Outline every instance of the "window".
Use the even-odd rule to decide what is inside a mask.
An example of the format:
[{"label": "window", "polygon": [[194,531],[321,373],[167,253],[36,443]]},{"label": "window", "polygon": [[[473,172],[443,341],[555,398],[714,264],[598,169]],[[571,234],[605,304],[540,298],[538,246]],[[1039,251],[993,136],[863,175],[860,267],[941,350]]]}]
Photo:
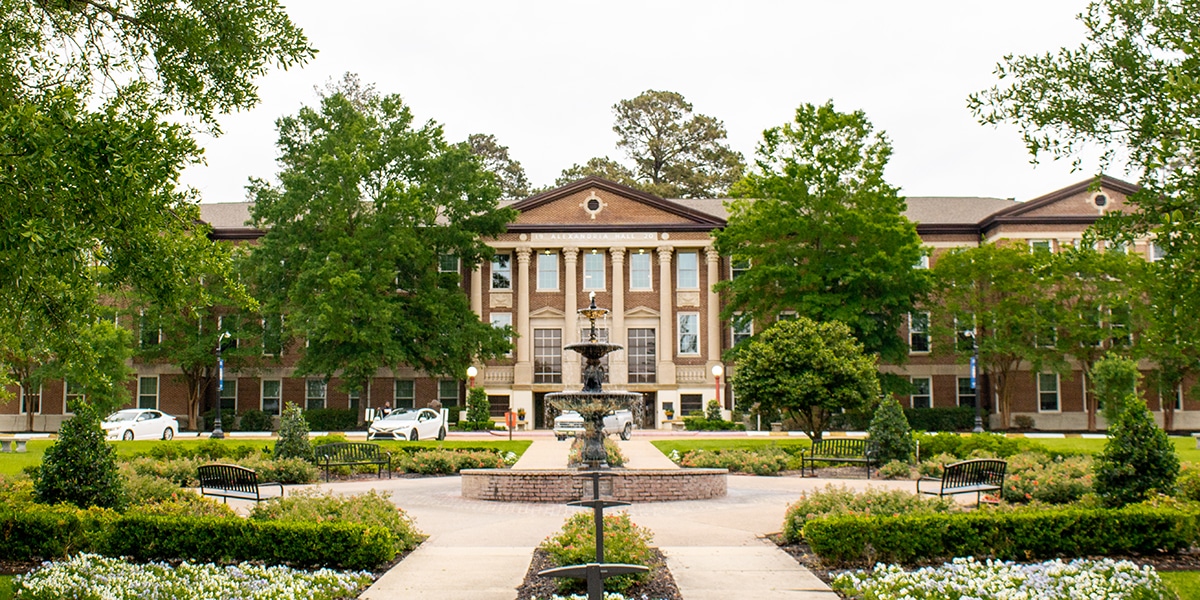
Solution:
[{"label": "window", "polygon": [[1040,373],[1036,375],[1037,379],[1040,412],[1060,412],[1059,399],[1059,378],[1057,374],[1051,373]]},{"label": "window", "polygon": [[281,414],[282,396],[282,384],[281,380],[269,380],[263,379],[262,384],[261,409],[265,414],[277,416]]},{"label": "window", "polygon": [[1031,239],[1029,242],[1030,249],[1035,252],[1041,251],[1050,252],[1052,251],[1052,244],[1051,240],[1045,239]]},{"label": "window", "polygon": [[534,329],[534,383],[562,383],[562,342],[561,329]]},{"label": "window", "polygon": [[[600,363],[604,370],[602,383],[609,383],[609,354],[600,358]],[[603,343],[609,342],[609,331],[605,328],[597,328],[597,341]],[[589,336],[589,329],[581,327],[579,337],[582,340],[587,340]],[[580,355],[581,375],[581,383],[584,382],[583,368],[586,364],[586,358]]]},{"label": "window", "polygon": [[161,331],[155,319],[148,316],[142,311],[139,318],[139,338],[141,348],[148,348],[159,344],[161,339]]},{"label": "window", "polygon": [[731,272],[731,279],[736,279],[748,271],[751,266],[751,261],[747,258],[739,258],[733,257],[730,262]]},{"label": "window", "polygon": [[703,395],[699,394],[680,394],[680,406],[681,416],[690,416],[694,413],[698,412],[703,413],[704,409],[703,400]]},{"label": "window", "polygon": [[731,323],[731,341],[734,346],[753,336],[753,321],[752,317],[743,313],[734,313]]},{"label": "window", "polygon": [[797,319],[797,313],[794,311],[785,311],[777,313],[776,317],[776,321],[788,321]]},{"label": "window", "polygon": [[236,411],[237,405],[237,380],[233,379],[222,379],[219,392],[220,398],[220,403],[222,410],[232,410]]},{"label": "window", "polygon": [[491,263],[491,289],[496,290],[509,290],[512,288],[511,275],[511,255],[507,253],[498,253],[493,256]]},{"label": "window", "polygon": [[459,256],[452,254],[439,254],[439,272],[446,273],[459,273],[460,269],[459,264]]},{"label": "window", "polygon": [[30,413],[37,414],[41,414],[41,389],[40,385],[36,390],[26,392],[25,386],[21,386],[21,399],[20,414],[26,414]]},{"label": "window", "polygon": [[1110,347],[1115,348],[1123,348],[1131,346],[1133,342],[1133,337],[1129,324],[1132,317],[1130,307],[1117,307],[1110,310],[1109,321],[1109,327],[1111,332]]},{"label": "window", "polygon": [[913,353],[925,353],[930,351],[930,343],[929,330],[930,314],[927,312],[910,313],[909,320],[910,351]]},{"label": "window", "polygon": [[262,332],[263,354],[270,356],[281,356],[283,348],[283,334],[282,329],[283,323],[281,315],[268,315],[262,320],[263,334]]},{"label": "window", "polygon": [[957,380],[957,394],[958,406],[963,407],[974,407],[977,396],[976,388],[972,386],[970,377],[959,377]]},{"label": "window", "polygon": [[1174,393],[1174,410],[1180,411],[1183,410],[1183,401],[1184,400],[1182,383],[1176,386]]},{"label": "window", "polygon": [[327,386],[325,381],[320,379],[306,379],[306,410],[321,409],[325,408]]},{"label": "window", "polygon": [[913,377],[910,379],[913,389],[911,395],[911,408],[930,408],[932,405],[932,394],[931,379],[928,377]]},{"label": "window", "polygon": [[557,290],[559,286],[558,283],[558,254],[549,251],[537,255],[537,290]]},{"label": "window", "polygon": [[628,353],[629,383],[656,383],[656,331],[652,328],[630,328],[628,332]]},{"label": "window", "polygon": [[63,414],[69,414],[73,412],[71,409],[75,402],[87,400],[83,387],[79,384],[68,381],[64,381],[64,397]]},{"label": "window", "polygon": [[459,403],[459,382],[451,379],[443,379],[438,381],[438,399],[442,406],[447,408],[452,407],[457,407]]},{"label": "window", "polygon": [[145,409],[157,409],[158,405],[158,386],[159,382],[157,377],[140,377],[138,391],[138,408]]},{"label": "window", "polygon": [[698,252],[694,251],[680,251],[677,255],[677,287],[680,289],[699,289],[699,277]]},{"label": "window", "polygon": [[1164,248],[1157,243],[1150,243],[1150,261],[1155,262],[1161,260],[1165,258],[1166,252],[1165,248]]},{"label": "window", "polygon": [[415,380],[408,380],[396,379],[394,382],[394,393],[392,407],[396,409],[409,408],[407,409],[415,408]]},{"label": "window", "polygon": [[[490,317],[492,326],[496,328],[503,328],[507,327],[511,328],[512,324],[512,314],[508,312],[491,312]],[[511,336],[507,338],[510,345],[510,349],[506,354],[506,356],[512,357],[511,346],[513,342],[513,338]]]},{"label": "window", "polygon": [[505,415],[511,409],[515,414],[516,410],[511,408],[511,398],[507,395],[488,395],[489,409],[489,416],[495,419],[504,419]]},{"label": "window", "polygon": [[606,286],[606,279],[604,255],[596,250],[593,250],[583,255],[583,290],[604,290]]},{"label": "window", "polygon": [[677,353],[681,355],[700,355],[698,329],[699,316],[698,313],[680,313],[678,316],[678,325],[677,336],[678,342]]},{"label": "window", "polygon": [[643,249],[638,252],[630,255],[630,283],[629,281],[630,290],[643,291],[652,289],[651,254],[646,253]]},{"label": "window", "polygon": [[915,266],[916,269],[930,269],[930,257],[926,254],[922,254]]}]

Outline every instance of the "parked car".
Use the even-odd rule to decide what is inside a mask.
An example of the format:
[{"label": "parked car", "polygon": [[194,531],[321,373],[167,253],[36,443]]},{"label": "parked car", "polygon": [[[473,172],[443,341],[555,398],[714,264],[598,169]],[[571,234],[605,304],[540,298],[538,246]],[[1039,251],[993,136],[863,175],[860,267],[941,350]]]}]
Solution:
[{"label": "parked car", "polygon": [[416,409],[400,409],[394,410],[386,416],[371,423],[369,427],[367,436],[369,440],[392,439],[415,441],[422,439],[435,439],[442,440],[446,438],[447,429],[441,413],[428,408]]},{"label": "parked car", "polygon": [[105,431],[107,439],[112,440],[157,439],[168,440],[172,439],[179,428],[177,418],[157,410],[147,409],[125,409],[108,416],[101,425]]},{"label": "parked car", "polygon": [[[621,440],[629,440],[633,429],[632,414],[630,410],[625,409],[609,413],[604,419],[604,435],[619,434]],[[555,418],[553,430],[557,439],[561,441],[585,430],[584,418],[575,411],[564,411]]]}]

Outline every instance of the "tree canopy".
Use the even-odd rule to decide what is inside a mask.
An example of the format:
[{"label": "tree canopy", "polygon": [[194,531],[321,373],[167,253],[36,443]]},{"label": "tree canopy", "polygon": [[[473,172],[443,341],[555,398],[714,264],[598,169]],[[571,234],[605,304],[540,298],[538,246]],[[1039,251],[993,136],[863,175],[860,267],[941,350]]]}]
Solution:
[{"label": "tree canopy", "polygon": [[466,141],[472,152],[481,159],[484,168],[497,176],[503,198],[512,199],[519,199],[531,194],[531,188],[525,172],[520,162],[511,158],[509,154],[509,148],[501,144],[493,134],[471,134]]},{"label": "tree canopy", "polygon": [[716,286],[727,296],[722,318],[752,318],[757,323],[769,323],[785,310],[823,322],[844,322],[869,353],[880,355],[886,362],[901,363],[907,358],[908,346],[898,333],[905,318],[930,288],[928,271],[916,268],[924,252],[914,224],[904,217],[905,201],[882,177],[892,149],[884,134],[876,133],[863,112],[840,113],[830,103],[820,106],[806,104],[797,108],[793,122],[765,131],[757,152],[755,168],[733,187],[739,199],[729,203],[728,227],[713,234],[719,251],[749,269]]},{"label": "tree canopy", "polygon": [[879,398],[880,390],[874,358],[864,353],[863,346],[854,340],[848,327],[840,322],[818,323],[802,316],[794,320],[780,321],[739,347],[737,356],[738,366],[732,377],[732,384],[740,402],[759,405],[759,412],[781,411],[785,416],[796,420],[812,440],[819,440],[832,415],[844,409],[854,409]]},{"label": "tree canopy", "polygon": [[498,235],[515,216],[510,209],[498,210],[499,186],[465,144],[448,144],[437,123],[417,124],[399,96],[370,94],[356,100],[338,92],[324,96],[319,104],[278,120],[280,165],[277,184],[255,179],[250,186],[256,201],[251,213],[254,225],[267,231],[252,254],[256,292],[266,314],[282,314],[288,336],[302,338],[307,344],[296,368],[300,373],[342,377],[352,389],[360,389],[379,367],[412,366],[435,375],[460,376],[471,362],[505,353],[511,332],[495,329],[473,313],[461,288],[461,270],[487,260],[491,251],[480,237]]}]

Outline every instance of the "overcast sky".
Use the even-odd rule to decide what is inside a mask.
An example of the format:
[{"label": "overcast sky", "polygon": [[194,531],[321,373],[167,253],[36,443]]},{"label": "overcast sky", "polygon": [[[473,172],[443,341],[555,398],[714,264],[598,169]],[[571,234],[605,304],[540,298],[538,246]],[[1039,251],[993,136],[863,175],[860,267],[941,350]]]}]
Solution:
[{"label": "overcast sky", "polygon": [[994,65],[1007,53],[1040,53],[1082,42],[1085,30],[1075,17],[1086,5],[1083,0],[1012,0],[1000,4],[959,0],[711,1],[467,1],[283,0],[292,19],[303,29],[320,54],[303,68],[275,72],[261,81],[262,103],[252,110],[222,118],[223,136],[202,139],[208,165],[190,168],[183,178],[209,202],[243,201],[248,176],[272,178],[277,170],[275,119],[317,101],[313,88],[350,70],[383,93],[400,93],[419,119],[443,123],[448,140],[461,141],[470,133],[493,133],[523,165],[534,186],[550,184],[563,169],[597,155],[623,159],[612,130],[614,104],[649,89],[680,92],[698,112],[724,121],[730,145],[751,161],[763,129],[790,121],[798,104],[833,101],[840,111],[860,109],[892,140],[895,152],[886,175],[907,196],[975,196],[1033,198],[1087,178],[1062,161],[1031,165],[1016,128],[980,126],[966,108],[966,95],[995,84]]}]

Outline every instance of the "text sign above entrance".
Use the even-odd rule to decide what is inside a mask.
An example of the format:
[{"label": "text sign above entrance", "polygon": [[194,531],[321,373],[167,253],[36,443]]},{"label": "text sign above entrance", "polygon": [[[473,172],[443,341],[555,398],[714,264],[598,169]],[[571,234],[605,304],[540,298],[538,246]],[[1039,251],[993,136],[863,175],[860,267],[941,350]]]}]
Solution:
[{"label": "text sign above entrance", "polygon": [[570,242],[599,242],[603,243],[624,242],[644,242],[657,240],[657,233],[653,232],[556,232],[552,233],[531,233],[531,241]]}]

